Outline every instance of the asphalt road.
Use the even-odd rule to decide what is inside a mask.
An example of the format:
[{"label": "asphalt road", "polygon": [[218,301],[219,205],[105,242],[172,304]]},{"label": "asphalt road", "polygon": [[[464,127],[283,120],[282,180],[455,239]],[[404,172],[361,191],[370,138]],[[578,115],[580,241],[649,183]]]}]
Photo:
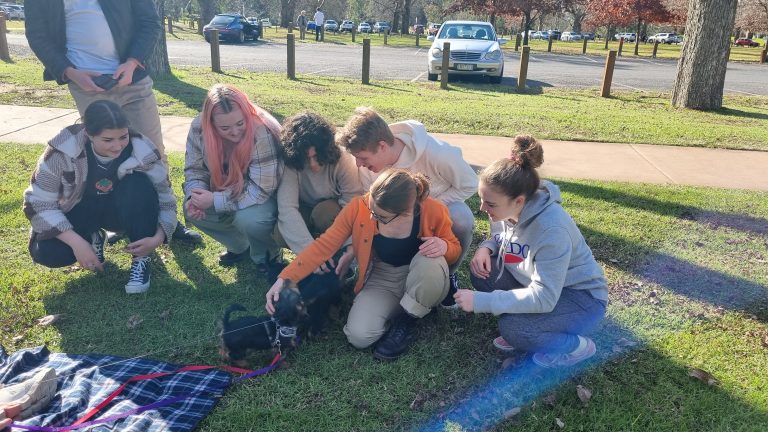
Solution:
[{"label": "asphalt road", "polygon": [[[605,61],[603,57],[591,56],[533,53],[530,57],[528,76],[528,85],[542,87],[593,88],[600,86]],[[331,44],[308,44],[298,43],[296,47],[297,74],[327,76],[360,77],[362,66],[362,47]],[[646,91],[671,91],[674,82],[677,60],[637,58],[628,56],[617,58],[612,88]],[[426,59],[428,47],[415,48],[373,46],[371,50],[371,80],[397,80],[426,81]],[[285,72],[286,68],[287,49],[285,44],[259,41],[242,44],[221,44],[220,48],[222,69],[245,69],[255,71]],[[725,92],[730,94],[755,95],[768,95],[768,86],[765,82],[768,66],[733,62],[727,68]],[[210,66],[210,49],[207,43],[200,41],[168,41],[169,62],[176,66]],[[503,84],[516,86],[516,78],[519,65],[519,54],[507,50]],[[12,55],[32,55],[24,35],[8,34],[8,41]]]}]

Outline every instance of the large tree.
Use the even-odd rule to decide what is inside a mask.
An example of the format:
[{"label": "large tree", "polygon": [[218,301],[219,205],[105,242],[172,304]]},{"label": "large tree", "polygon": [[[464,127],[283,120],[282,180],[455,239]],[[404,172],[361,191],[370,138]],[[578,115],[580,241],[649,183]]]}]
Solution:
[{"label": "large tree", "polygon": [[454,0],[454,3],[448,8],[447,12],[468,11],[478,15],[489,15],[493,21],[496,16],[523,16],[523,45],[527,45],[528,41],[528,30],[530,30],[532,21],[540,14],[559,11],[561,4],[561,0]]},{"label": "large tree", "polygon": [[[146,65],[152,77],[156,77],[169,74],[171,73],[167,49],[165,33],[165,26],[161,25],[162,28],[161,33],[155,45],[152,54],[146,59]],[[165,0],[155,0],[155,4],[158,14],[161,18],[165,15]]]},{"label": "large tree", "polygon": [[673,106],[707,110],[721,108],[730,43],[730,36],[733,28],[738,0],[689,0],[689,4],[685,37],[677,69],[677,73],[672,96]]},{"label": "large tree", "polygon": [[588,12],[587,3],[588,5],[588,0],[568,0],[563,2],[562,7],[564,12],[570,15],[572,19],[572,31],[579,33],[581,32],[582,24]]},{"label": "large tree", "polygon": [[634,25],[636,28],[636,33],[634,53],[638,55],[638,49],[644,24],[667,22],[672,19],[672,15],[665,5],[662,0],[589,0],[588,8],[590,16],[590,20],[599,25],[606,25],[610,28],[606,35],[606,39],[610,37],[611,27],[618,26],[625,26]]}]

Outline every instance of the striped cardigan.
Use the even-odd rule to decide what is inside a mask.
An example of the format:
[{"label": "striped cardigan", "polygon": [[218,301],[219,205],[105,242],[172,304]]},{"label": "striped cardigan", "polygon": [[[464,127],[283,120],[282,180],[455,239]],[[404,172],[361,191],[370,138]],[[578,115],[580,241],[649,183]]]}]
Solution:
[{"label": "striped cardigan", "polygon": [[[85,147],[88,140],[83,124],[77,124],[64,129],[51,140],[39,160],[28,187],[24,192],[23,211],[31,223],[33,234],[36,240],[44,240],[56,237],[60,234],[74,228],[65,215],[82,199],[88,172],[87,152]],[[170,240],[178,222],[176,215],[176,199],[170,185],[167,168],[161,160],[159,152],[151,142],[132,132],[130,137],[133,150],[131,156],[118,167],[118,179],[134,172],[141,172],[147,175],[158,193],[160,211],[159,216],[159,223],[165,234],[166,242]]]}]

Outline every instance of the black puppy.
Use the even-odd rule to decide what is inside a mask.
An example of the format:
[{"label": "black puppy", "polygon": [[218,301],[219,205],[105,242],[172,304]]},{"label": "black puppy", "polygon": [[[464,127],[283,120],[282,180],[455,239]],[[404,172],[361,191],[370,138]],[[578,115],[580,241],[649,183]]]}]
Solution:
[{"label": "black puppy", "polygon": [[[310,336],[319,334],[326,324],[329,308],[333,305],[339,303],[341,298],[341,284],[335,271],[322,274],[312,274],[298,283],[298,289],[306,307],[308,316],[307,325],[307,330]],[[270,285],[276,281],[280,273],[287,265],[282,259],[272,258],[267,254],[267,280]],[[290,282],[286,281],[286,289]],[[279,298],[282,299],[282,291]]]},{"label": "black puppy", "polygon": [[220,334],[220,354],[224,360],[242,367],[246,366],[245,358],[251,351],[271,349],[285,350],[297,346],[297,327],[302,326],[308,317],[306,307],[297,288],[288,280],[288,286],[281,293],[280,297],[275,306],[276,310],[274,316],[246,316],[230,321],[230,315],[236,311],[246,311],[246,308],[238,304],[230,305],[225,312],[221,325],[222,330]]}]

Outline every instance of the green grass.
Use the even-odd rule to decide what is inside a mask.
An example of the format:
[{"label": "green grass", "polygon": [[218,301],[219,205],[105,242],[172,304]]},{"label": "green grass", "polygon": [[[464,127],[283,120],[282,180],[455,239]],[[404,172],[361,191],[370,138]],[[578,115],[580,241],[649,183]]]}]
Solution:
[{"label": "green grass", "polygon": [[[565,207],[576,220],[609,279],[611,300],[607,321],[598,337],[599,353],[589,370],[572,376],[538,372],[513,379],[515,368],[501,370],[502,361],[489,342],[497,334],[493,317],[435,312],[420,322],[417,340],[408,355],[393,363],[379,363],[367,352],[349,348],[342,332],[343,321],[332,321],[325,336],[308,342],[288,357],[290,367],[230,389],[199,429],[205,431],[260,430],[367,431],[416,429],[432,420],[441,420],[439,430],[475,430],[498,422],[495,414],[520,406],[523,412],[500,423],[494,430],[554,431],[556,418],[566,423],[566,430],[603,431],[761,431],[768,422],[768,351],[762,339],[768,335],[768,194],[717,189],[560,180]],[[196,249],[181,245],[163,246],[154,254],[152,288],[146,295],[126,296],[123,291],[129,260],[118,246],[107,248],[107,272],[97,276],[77,269],[51,270],[31,264],[26,248],[29,225],[21,211],[21,196],[42,147],[0,143],[0,242],[0,329],[0,342],[11,351],[45,343],[54,351],[135,356],[149,353],[151,358],[179,363],[208,364],[217,362],[213,324],[227,304],[238,302],[257,312],[262,310],[266,283],[248,263],[229,270],[215,264],[220,246],[207,237],[205,247]],[[721,382],[710,387],[686,375],[693,366],[707,371]],[[171,154],[172,178],[177,192],[182,182],[182,154]],[[53,313],[66,313],[66,318],[50,327],[35,326],[35,319]],[[586,406],[576,398],[576,384],[588,387],[594,395]],[[488,227],[486,216],[478,213],[475,237],[479,241]],[[145,321],[132,330],[125,323],[135,314]],[[615,342],[621,336],[639,343],[630,349]],[[270,359],[267,354],[253,358],[254,368]],[[489,411],[465,408],[474,399]],[[463,287],[468,285],[466,262],[460,271]],[[553,389],[539,394],[534,389],[553,385]],[[477,210],[476,197],[469,204]]]},{"label": "green grass", "polygon": [[[255,102],[272,112],[280,119],[311,107],[341,126],[356,106],[373,106],[391,121],[412,118],[420,120],[433,132],[511,136],[528,133],[540,138],[564,140],[664,144],[701,147],[768,150],[768,97],[726,96],[722,110],[707,112],[671,108],[669,93],[645,92],[615,92],[612,98],[600,98],[598,89],[578,90],[534,88],[520,94],[512,86],[451,82],[449,91],[442,91],[435,82],[374,81],[368,87],[352,79],[311,76],[299,76],[297,81],[290,81],[282,74],[233,70],[217,75],[205,68],[174,68],[174,75],[156,80],[155,90],[161,115],[195,116],[198,112],[208,88],[216,82],[232,83],[246,91]],[[75,106],[66,87],[42,81],[42,67],[35,59],[23,58],[11,63],[0,63],[0,104],[5,104],[71,108]]]}]

